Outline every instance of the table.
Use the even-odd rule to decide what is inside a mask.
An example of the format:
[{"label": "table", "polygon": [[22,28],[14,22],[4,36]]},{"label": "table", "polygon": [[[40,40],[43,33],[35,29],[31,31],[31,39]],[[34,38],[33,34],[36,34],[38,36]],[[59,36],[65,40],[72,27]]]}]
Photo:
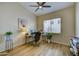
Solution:
[{"label": "table", "polygon": [[8,52],[12,50],[13,50],[13,40],[10,36],[6,36],[5,45],[5,50]]}]

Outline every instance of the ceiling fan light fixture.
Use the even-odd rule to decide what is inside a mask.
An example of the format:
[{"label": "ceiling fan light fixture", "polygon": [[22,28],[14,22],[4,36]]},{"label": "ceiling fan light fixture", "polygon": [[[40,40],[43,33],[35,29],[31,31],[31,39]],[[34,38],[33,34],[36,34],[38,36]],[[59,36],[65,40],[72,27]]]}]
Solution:
[{"label": "ceiling fan light fixture", "polygon": [[40,10],[42,7],[43,6],[39,6]]},{"label": "ceiling fan light fixture", "polygon": [[40,9],[46,8],[50,8],[52,6],[48,5],[45,5],[46,2],[37,2],[37,5],[31,5],[31,7],[37,7],[35,11],[35,12],[39,10]]}]

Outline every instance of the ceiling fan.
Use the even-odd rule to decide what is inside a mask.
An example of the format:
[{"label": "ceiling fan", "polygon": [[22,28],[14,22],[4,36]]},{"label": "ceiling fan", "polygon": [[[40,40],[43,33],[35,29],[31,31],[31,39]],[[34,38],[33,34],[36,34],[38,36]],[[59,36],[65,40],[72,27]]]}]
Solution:
[{"label": "ceiling fan", "polygon": [[37,5],[29,5],[32,7],[37,7],[37,10],[36,8],[35,12],[39,10],[38,9],[46,8],[50,8],[52,6],[46,5],[44,4],[47,2],[37,2]]}]

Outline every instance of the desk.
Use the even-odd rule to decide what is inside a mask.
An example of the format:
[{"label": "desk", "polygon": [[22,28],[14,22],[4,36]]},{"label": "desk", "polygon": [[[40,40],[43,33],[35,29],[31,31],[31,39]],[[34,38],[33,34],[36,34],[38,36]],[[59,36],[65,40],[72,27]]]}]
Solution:
[{"label": "desk", "polygon": [[[34,34],[28,35],[29,34],[25,34],[25,44],[30,42],[33,43],[35,39],[34,36]],[[39,43],[41,42],[42,43],[47,43],[48,41],[46,35],[42,34],[41,34],[40,38]]]},{"label": "desk", "polygon": [[32,42],[32,35],[25,34],[25,44],[30,42],[31,40]]}]

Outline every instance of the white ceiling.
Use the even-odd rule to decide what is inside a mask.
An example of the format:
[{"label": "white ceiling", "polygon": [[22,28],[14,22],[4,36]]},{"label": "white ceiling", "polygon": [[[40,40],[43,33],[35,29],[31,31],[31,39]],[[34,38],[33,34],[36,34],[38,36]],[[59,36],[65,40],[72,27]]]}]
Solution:
[{"label": "white ceiling", "polygon": [[62,9],[70,6],[74,4],[73,2],[46,2],[45,5],[49,5],[53,7],[49,8],[46,8],[40,9],[36,12],[34,12],[37,7],[30,7],[30,5],[37,5],[36,2],[21,2],[20,4],[22,5],[31,12],[38,16],[41,15],[49,13]]}]

